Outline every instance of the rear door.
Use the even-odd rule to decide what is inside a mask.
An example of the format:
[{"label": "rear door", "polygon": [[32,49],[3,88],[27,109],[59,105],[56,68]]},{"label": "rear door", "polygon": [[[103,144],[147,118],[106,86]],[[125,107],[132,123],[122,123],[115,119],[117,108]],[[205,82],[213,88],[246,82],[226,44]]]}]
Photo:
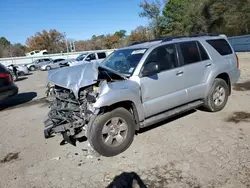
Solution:
[{"label": "rear door", "polygon": [[152,62],[154,62],[159,66],[160,72],[157,74],[149,76],[145,76],[140,78],[140,82],[142,93],[142,99],[145,111],[145,116],[149,117],[185,103],[186,103],[187,99],[187,95],[184,80],[183,73],[183,68],[179,66],[176,44],[168,44],[156,48],[151,52],[145,62],[145,64]]},{"label": "rear door", "polygon": [[198,41],[188,41],[190,42],[185,42],[179,43],[180,59],[184,68],[184,73],[183,75],[188,95],[188,101],[190,102],[195,100],[204,98],[205,97],[206,85],[206,80],[213,65],[212,61],[209,57],[207,52],[202,44]]}]

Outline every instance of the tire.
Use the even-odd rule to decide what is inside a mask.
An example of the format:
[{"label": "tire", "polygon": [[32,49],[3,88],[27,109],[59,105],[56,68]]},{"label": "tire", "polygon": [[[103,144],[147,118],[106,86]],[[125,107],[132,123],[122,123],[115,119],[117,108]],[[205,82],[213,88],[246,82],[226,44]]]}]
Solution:
[{"label": "tire", "polygon": [[33,66],[32,66],[28,69],[31,71],[35,71],[35,67]]},{"label": "tire", "polygon": [[[216,112],[220,111],[224,108],[227,103],[229,94],[229,87],[227,83],[222,79],[218,78],[217,77],[214,81],[208,96],[206,100],[205,101],[205,106],[204,104],[205,110],[206,110],[210,112]],[[223,91],[224,89],[224,93]],[[220,97],[220,101],[219,99]]]},{"label": "tire", "polygon": [[46,68],[47,72],[49,70],[51,70],[51,68],[52,67],[48,66]]},{"label": "tire", "polygon": [[20,73],[19,71],[19,76],[25,76],[25,74],[22,70]]},{"label": "tire", "polygon": [[[97,152],[101,155],[105,156],[106,157],[111,157],[119,154],[125,151],[132,143],[134,138],[135,132],[135,122],[132,115],[129,111],[124,108],[121,107],[100,115],[98,115],[89,123],[87,133],[88,139],[91,145],[94,149]],[[125,125],[123,123],[125,123],[127,127],[127,131],[121,131],[116,137],[115,135],[114,137],[116,130],[112,130],[112,126],[116,123],[111,124],[111,120],[115,120],[113,121],[118,123],[116,125],[123,124],[124,126],[120,129],[124,129]],[[113,140],[108,138],[112,138],[112,136],[114,136]],[[122,139],[121,140],[121,135],[123,135]],[[104,133],[109,132],[106,134]],[[105,142],[106,139],[106,144]],[[112,140],[111,142],[109,141]]]}]

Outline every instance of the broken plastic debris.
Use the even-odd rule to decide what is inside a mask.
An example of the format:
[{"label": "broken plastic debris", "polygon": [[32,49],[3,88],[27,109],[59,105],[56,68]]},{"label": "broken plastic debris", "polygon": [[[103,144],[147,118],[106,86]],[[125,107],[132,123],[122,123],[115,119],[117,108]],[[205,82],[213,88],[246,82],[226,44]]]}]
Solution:
[{"label": "broken plastic debris", "polygon": [[49,160],[60,160],[60,157],[56,157],[51,159]]}]

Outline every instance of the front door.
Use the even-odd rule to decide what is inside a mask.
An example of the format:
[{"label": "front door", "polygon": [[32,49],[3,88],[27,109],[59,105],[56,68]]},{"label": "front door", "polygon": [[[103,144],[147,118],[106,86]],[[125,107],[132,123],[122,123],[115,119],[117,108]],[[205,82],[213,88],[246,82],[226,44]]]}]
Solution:
[{"label": "front door", "polygon": [[145,64],[152,62],[154,62],[159,66],[160,72],[156,74],[149,76],[145,76],[140,78],[140,82],[142,94],[142,99],[145,111],[145,117],[149,117],[167,110],[185,103],[187,100],[187,94],[185,88],[183,73],[183,68],[179,66],[179,63],[177,53],[177,49],[175,44],[167,44],[169,45],[164,45],[156,48],[151,52],[145,62]]}]

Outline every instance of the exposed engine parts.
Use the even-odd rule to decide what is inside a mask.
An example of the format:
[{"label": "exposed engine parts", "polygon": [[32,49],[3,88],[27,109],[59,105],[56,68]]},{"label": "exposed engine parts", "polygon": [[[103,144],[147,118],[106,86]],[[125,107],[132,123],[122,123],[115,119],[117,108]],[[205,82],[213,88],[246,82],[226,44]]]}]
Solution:
[{"label": "exposed engine parts", "polygon": [[68,141],[68,139],[72,138],[76,139],[85,136],[85,125],[89,122],[90,118],[93,114],[94,110],[93,108],[93,104],[96,100],[98,93],[94,90],[95,86],[91,86],[81,89],[81,90],[77,99],[73,92],[67,89],[56,86],[51,86],[53,87],[48,86],[47,95],[48,99],[50,102],[50,110],[48,114],[48,118],[45,122],[45,128],[44,132],[46,138],[50,137],[52,133],[62,133],[65,139]]}]

